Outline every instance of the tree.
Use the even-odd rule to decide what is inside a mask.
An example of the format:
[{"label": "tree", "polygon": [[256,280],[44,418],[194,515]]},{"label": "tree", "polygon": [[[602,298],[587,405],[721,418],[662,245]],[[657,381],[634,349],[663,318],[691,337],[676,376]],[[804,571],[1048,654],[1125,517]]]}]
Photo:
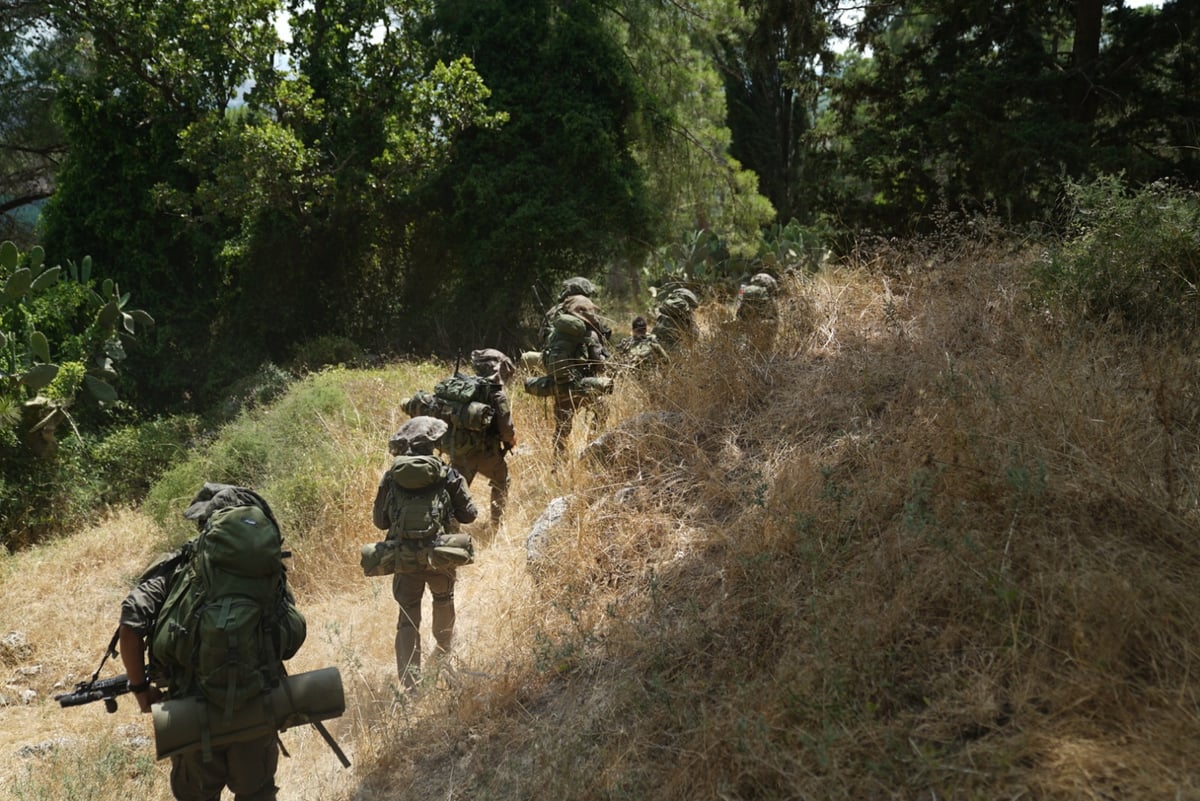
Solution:
[{"label": "tree", "polygon": [[[849,202],[852,218],[903,227],[919,225],[934,205],[997,209],[1015,221],[1043,218],[1053,210],[1065,177],[1080,177],[1111,169],[1114,161],[1146,162],[1138,153],[1145,145],[1117,135],[1113,120],[1130,119],[1132,107],[1157,117],[1161,112],[1145,106],[1128,78],[1165,68],[1173,72],[1169,90],[1190,98],[1186,84],[1173,82],[1195,71],[1163,58],[1163,39],[1127,38],[1137,28],[1124,12],[1104,14],[1101,0],[1043,3],[1026,0],[1003,4],[926,0],[902,3],[869,2],[856,41],[873,52],[869,68],[848,72],[836,87],[834,103],[841,122],[841,132],[854,146],[853,164],[863,165],[862,176],[873,189],[867,204]],[[1159,166],[1158,176],[1183,166],[1196,178],[1194,159],[1179,153]],[[1149,29],[1187,31],[1183,41],[1195,43],[1195,24],[1188,27],[1150,25]],[[1181,21],[1186,14],[1164,7],[1163,15]],[[1195,119],[1193,103],[1184,118]],[[1184,44],[1179,56],[1195,45]],[[1149,169],[1142,178],[1158,177]],[[1123,52],[1124,61],[1109,57]]]},{"label": "tree", "polygon": [[186,0],[176,3],[147,4],[130,0],[95,3],[88,0],[54,0],[52,21],[61,34],[77,43],[78,68],[60,75],[56,110],[70,149],[58,175],[58,189],[44,212],[44,243],[52,259],[84,251],[111,268],[115,280],[161,312],[164,321],[154,337],[129,356],[140,379],[133,398],[161,408],[182,403],[194,392],[208,390],[194,366],[209,363],[220,376],[220,352],[209,334],[213,320],[221,312],[221,277],[216,270],[216,257],[229,230],[218,225],[197,225],[162,200],[175,192],[190,193],[199,178],[183,160],[182,133],[192,124],[230,108],[244,83],[271,64],[278,42],[271,16],[275,8],[273,0]]},{"label": "tree", "polygon": [[728,100],[730,125],[733,133],[732,153],[747,167],[758,174],[760,189],[773,205],[779,220],[813,221],[821,209],[819,188],[828,175],[822,168],[825,162],[812,134],[822,98],[822,76],[832,71],[835,59],[830,39],[845,32],[835,13],[839,3],[822,0],[791,2],[784,0],[745,0],[742,5],[748,21],[747,29],[725,36],[720,58]]},{"label": "tree", "polygon": [[58,108],[71,149],[47,215],[46,244],[53,251],[85,250],[116,266],[123,282],[164,310],[157,338],[142,355],[156,366],[147,393],[156,407],[209,398],[227,376],[248,372],[264,360],[283,360],[294,345],[307,337],[358,330],[389,331],[402,312],[389,290],[406,270],[405,223],[390,216],[415,180],[441,157],[459,131],[480,118],[484,90],[466,60],[430,66],[409,30],[425,7],[353,0],[293,4],[291,11],[292,44],[285,49],[275,29],[276,0],[192,0],[160,5],[121,0],[99,4],[81,0],[55,2],[55,25],[79,38],[86,69],[64,77]]},{"label": "tree", "polygon": [[0,3],[0,235],[32,242],[32,229],[40,204],[52,194],[56,168],[65,150],[62,136],[52,116],[53,87],[52,72],[63,67],[68,55],[63,42],[45,24],[40,4]]},{"label": "tree", "polygon": [[469,2],[453,0],[439,4],[429,30],[435,53],[445,60],[469,52],[492,95],[492,107],[509,117],[502,127],[468,133],[457,143],[451,160],[429,180],[414,198],[418,210],[413,267],[406,283],[406,295],[415,306],[430,303],[427,324],[432,331],[437,319],[456,309],[462,345],[486,339],[516,341],[521,309],[528,309],[531,289],[570,274],[594,274],[606,263],[632,253],[649,235],[651,220],[641,169],[633,157],[630,125],[638,107],[634,80],[627,60],[603,20],[602,9],[590,0],[559,6],[549,0]]}]

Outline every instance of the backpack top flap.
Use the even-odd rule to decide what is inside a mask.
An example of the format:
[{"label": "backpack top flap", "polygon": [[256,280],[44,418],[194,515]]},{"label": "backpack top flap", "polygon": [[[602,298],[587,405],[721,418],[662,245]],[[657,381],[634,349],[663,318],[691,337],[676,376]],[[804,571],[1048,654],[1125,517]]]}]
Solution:
[{"label": "backpack top flap", "polygon": [[388,472],[389,480],[403,490],[415,491],[427,488],[446,478],[448,466],[437,455],[402,455],[396,457]]},{"label": "backpack top flap", "polygon": [[482,390],[489,382],[476,377],[455,374],[439,381],[434,388],[434,393],[437,397],[458,403],[468,403],[472,401],[485,401],[486,397],[479,397],[484,394]]},{"label": "backpack top flap", "polygon": [[568,313],[562,313],[553,318],[551,325],[553,330],[570,341],[577,343],[582,341],[586,338],[588,330],[586,321],[576,315]]},{"label": "backpack top flap", "polygon": [[258,506],[241,506],[219,510],[211,516],[197,546],[211,566],[228,573],[245,578],[272,578],[281,575],[283,562],[282,538],[277,528]]}]

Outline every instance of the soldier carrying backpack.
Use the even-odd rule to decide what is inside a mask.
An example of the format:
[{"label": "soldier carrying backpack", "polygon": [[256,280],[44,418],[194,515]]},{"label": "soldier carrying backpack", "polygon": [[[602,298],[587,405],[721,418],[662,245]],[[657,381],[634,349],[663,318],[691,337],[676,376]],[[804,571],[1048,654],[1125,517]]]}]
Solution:
[{"label": "soldier carrying backpack", "polygon": [[654,334],[664,347],[669,349],[694,343],[699,339],[700,333],[699,328],[694,318],[694,310],[699,306],[699,299],[690,289],[678,287],[668,292],[657,307],[654,328]]},{"label": "soldier carrying backpack", "polygon": [[414,690],[420,678],[421,654],[420,626],[422,596],[427,585],[432,597],[432,630],[436,643],[435,654],[440,658],[450,654],[455,621],[454,590],[457,569],[452,566],[435,566],[431,559],[435,545],[459,524],[475,521],[477,512],[461,475],[435,455],[434,450],[449,427],[443,420],[420,415],[405,423],[389,441],[389,450],[395,459],[381,478],[373,504],[372,520],[376,528],[388,531],[387,540],[395,544],[393,586],[393,595],[400,607],[395,644],[398,674],[406,690]]},{"label": "soldier carrying backpack", "polygon": [[[585,277],[573,277],[564,281],[559,296],[559,302],[546,313],[543,329],[543,362],[548,375],[554,379],[554,444],[556,456],[561,456],[565,450],[566,440],[572,430],[575,411],[600,401],[600,395],[612,391],[611,380],[602,377],[609,355],[606,344],[612,337],[612,330],[603,320],[591,296],[597,292],[595,285]],[[599,404],[594,407],[597,415],[602,414],[603,406]]]},{"label": "soldier carrying backpack", "polygon": [[117,639],[130,688],[143,713],[163,699],[199,699],[206,710],[195,750],[172,754],[171,790],[178,801],[214,799],[228,786],[240,801],[273,801],[276,797],[275,774],[280,750],[275,727],[256,728],[250,739],[216,746],[211,732],[229,729],[246,708],[261,704],[286,679],[282,662],[295,654],[306,637],[306,624],[287,585],[280,530],[267,502],[251,489],[207,482],[183,514],[200,528],[200,535],[147,570],[122,604]]},{"label": "soldier carrying backpack", "polygon": [[515,372],[515,363],[499,350],[486,348],[472,351],[470,357],[475,376],[456,374],[438,382],[432,393],[420,391],[401,402],[402,408],[412,417],[433,416],[447,423],[448,431],[439,449],[449,457],[450,463],[462,476],[469,488],[477,473],[488,477],[490,485],[490,525],[494,531],[501,525],[510,485],[507,455],[516,446],[517,440],[509,400],[504,388]]}]

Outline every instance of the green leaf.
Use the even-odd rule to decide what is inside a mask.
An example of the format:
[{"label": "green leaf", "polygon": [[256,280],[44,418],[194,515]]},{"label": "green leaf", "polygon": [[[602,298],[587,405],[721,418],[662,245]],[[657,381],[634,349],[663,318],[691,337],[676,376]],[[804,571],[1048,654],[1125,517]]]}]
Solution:
[{"label": "green leaf", "polygon": [[129,312],[136,322],[146,326],[153,326],[155,323],[154,318],[148,313],[143,310],[137,309]]},{"label": "green leaf", "polygon": [[47,288],[57,281],[61,272],[61,266],[57,266],[47,269],[39,275],[31,284],[31,290],[35,292],[40,292]]},{"label": "green leaf", "polygon": [[36,271],[44,262],[45,256],[45,252],[41,245],[33,247],[29,252],[29,266]]},{"label": "green leaf", "polygon": [[50,384],[56,377],[59,370],[59,366],[54,364],[40,364],[35,366],[20,376],[19,382],[36,391]]},{"label": "green leaf", "polygon": [[107,382],[86,373],[83,378],[84,385],[93,396],[98,400],[102,402],[113,402],[118,399],[118,395],[115,389]]},{"label": "green leaf", "polygon": [[30,334],[30,347],[33,353],[43,362],[50,362],[50,355],[48,339],[42,331],[35,331]]},{"label": "green leaf", "polygon": [[118,319],[120,312],[119,308],[115,300],[109,300],[100,310],[97,314],[97,320],[100,325],[105,328],[110,328],[114,327]]},{"label": "green leaf", "polygon": [[10,301],[16,301],[21,299],[29,290],[33,280],[32,271],[27,268],[21,268],[13,273],[6,283],[3,292],[3,299]]},{"label": "green leaf", "polygon": [[19,260],[19,251],[13,242],[5,240],[0,246],[0,266],[6,270],[14,270]]},{"label": "green leaf", "polygon": [[92,260],[90,255],[83,258],[81,264],[81,276],[80,278],[81,282],[86,284],[90,279],[92,264]]},{"label": "green leaf", "polygon": [[115,285],[111,278],[106,278],[102,284],[102,288],[100,293],[103,298],[108,299],[113,297]]}]

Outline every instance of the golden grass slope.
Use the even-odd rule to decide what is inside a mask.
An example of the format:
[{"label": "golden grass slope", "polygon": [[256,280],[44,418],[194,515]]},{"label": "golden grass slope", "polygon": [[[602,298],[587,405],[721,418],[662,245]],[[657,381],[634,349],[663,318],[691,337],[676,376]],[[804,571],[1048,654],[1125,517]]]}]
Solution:
[{"label": "golden grass slope", "polygon": [[[355,764],[345,772],[312,731],[286,731],[280,798],[336,801],[390,799],[992,799],[1200,798],[1197,660],[1200,641],[1196,350],[1093,329],[1031,305],[1023,288],[1029,253],[966,248],[947,255],[891,254],[787,283],[784,320],[773,346],[758,351],[731,335],[725,306],[702,307],[703,342],[650,383],[619,381],[606,422],[594,433],[578,425],[572,450],[648,410],[659,414],[608,438],[604,453],[553,469],[549,412],[540,400],[512,391],[522,445],[513,456],[512,514],[495,538],[479,523],[480,561],[460,571],[458,652],[450,670],[413,703],[396,700],[392,645],[396,611],[387,580],[360,576],[357,546],[375,537],[368,513],[400,397],[418,387],[409,367],[340,376],[354,414],[324,422],[346,456],[336,499],[292,537],[296,591],[310,622],[310,638],[291,669],[340,666],[351,708],[331,728]],[[0,799],[168,798],[165,766],[151,763],[148,721],[125,704],[111,717],[96,706],[61,711],[47,695],[94,668],[128,582],[161,541],[138,512],[124,512],[95,529],[0,561],[0,629],[25,631],[33,651],[2,665],[8,685],[38,690],[37,702],[0,707]],[[551,498],[571,496],[569,512],[536,579],[525,568],[524,536]],[[479,477],[472,491],[486,509],[487,483]]]}]

